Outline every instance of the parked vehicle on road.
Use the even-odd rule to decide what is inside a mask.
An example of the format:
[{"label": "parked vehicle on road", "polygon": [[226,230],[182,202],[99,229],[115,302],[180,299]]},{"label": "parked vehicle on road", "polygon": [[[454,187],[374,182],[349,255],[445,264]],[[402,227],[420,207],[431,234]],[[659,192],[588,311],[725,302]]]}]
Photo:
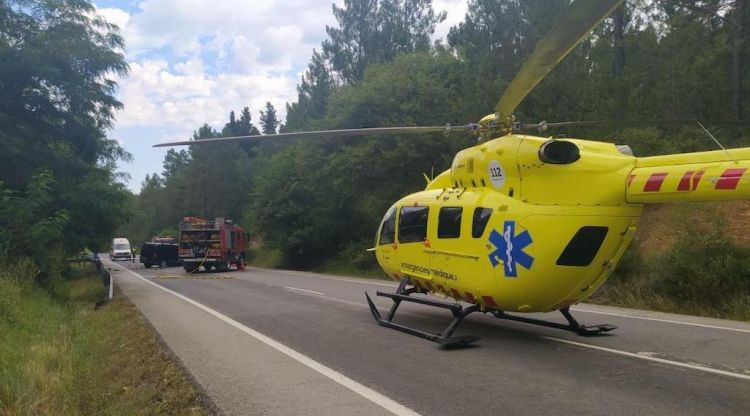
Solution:
[{"label": "parked vehicle on road", "polygon": [[178,254],[178,243],[160,242],[156,242],[152,241],[143,243],[141,247],[140,261],[146,268],[150,268],[153,266],[158,266],[163,269],[169,267],[177,266],[181,264]]},{"label": "parked vehicle on road", "polygon": [[113,239],[111,244],[110,253],[110,257],[112,261],[121,260],[133,260],[133,254],[129,240],[127,238],[119,237]]},{"label": "parked vehicle on road", "polygon": [[240,267],[240,263],[245,261],[245,248],[248,237],[244,232],[242,228],[223,218],[217,218],[213,220],[208,220],[192,217],[184,217],[180,224],[179,257],[186,272],[196,272],[202,265],[207,272],[213,269],[221,271],[230,271],[232,264]]}]

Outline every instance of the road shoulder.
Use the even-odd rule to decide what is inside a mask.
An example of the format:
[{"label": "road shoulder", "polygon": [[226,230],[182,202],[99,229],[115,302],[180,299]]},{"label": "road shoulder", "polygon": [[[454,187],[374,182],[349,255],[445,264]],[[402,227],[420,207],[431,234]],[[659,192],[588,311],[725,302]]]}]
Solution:
[{"label": "road shoulder", "polygon": [[372,415],[389,413],[383,407],[249,335],[181,298],[174,296],[143,280],[123,266],[110,263],[117,286],[135,303],[172,351],[185,366],[204,391],[209,395],[221,412],[225,414],[284,414],[307,415],[319,414],[336,415]]}]

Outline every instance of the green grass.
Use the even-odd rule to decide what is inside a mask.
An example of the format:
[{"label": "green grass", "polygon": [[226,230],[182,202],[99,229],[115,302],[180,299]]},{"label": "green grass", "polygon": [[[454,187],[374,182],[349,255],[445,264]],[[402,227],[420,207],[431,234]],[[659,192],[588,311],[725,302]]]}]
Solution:
[{"label": "green grass", "polygon": [[42,289],[9,272],[0,273],[0,415],[157,415],[162,414],[201,415],[209,413],[200,403],[198,394],[187,380],[182,370],[171,361],[157,341],[154,333],[131,303],[123,296],[116,296],[114,301],[95,311],[94,303],[106,295],[99,279],[88,269],[77,269],[52,294],[46,289]]},{"label": "green grass", "polygon": [[268,268],[279,268],[282,263],[282,254],[280,250],[276,249],[271,249],[258,246],[250,248],[248,260],[249,265],[257,267]]}]

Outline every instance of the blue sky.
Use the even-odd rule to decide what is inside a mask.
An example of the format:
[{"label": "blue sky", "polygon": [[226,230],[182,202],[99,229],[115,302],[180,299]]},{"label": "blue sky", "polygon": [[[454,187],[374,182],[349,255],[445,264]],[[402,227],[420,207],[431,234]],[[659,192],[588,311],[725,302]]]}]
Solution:
[{"label": "blue sky", "polygon": [[[100,15],[119,26],[126,43],[125,55],[130,67],[130,74],[119,81],[118,97],[125,107],[117,115],[115,126],[108,136],[119,141],[134,157],[133,163],[122,163],[119,170],[130,174],[129,188],[137,193],[146,174],[161,172],[165,149],[150,147],[159,142],[187,139],[204,122],[220,130],[232,109],[237,112],[249,105],[255,124],[259,118],[259,111],[268,100],[275,106],[281,118],[285,118],[285,103],[296,100],[296,85],[308,63],[314,48],[320,49],[320,44],[326,38],[325,25],[336,25],[331,9],[332,0],[219,0],[210,2],[203,0],[151,0],[129,1],[97,0],[95,4]],[[436,11],[447,11],[448,17],[437,29],[435,38],[444,38],[449,28],[463,19],[466,9],[466,0],[437,0],[433,2]]]}]

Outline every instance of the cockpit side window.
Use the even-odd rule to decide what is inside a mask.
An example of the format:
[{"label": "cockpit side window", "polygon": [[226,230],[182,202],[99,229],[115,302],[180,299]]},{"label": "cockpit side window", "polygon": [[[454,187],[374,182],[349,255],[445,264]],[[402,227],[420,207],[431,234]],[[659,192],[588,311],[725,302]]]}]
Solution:
[{"label": "cockpit side window", "polygon": [[462,214],[462,207],[444,207],[440,209],[438,221],[438,238],[460,238],[460,230]]},{"label": "cockpit side window", "polygon": [[472,238],[479,238],[483,235],[487,225],[492,213],[492,209],[490,208],[477,207],[474,211],[472,225]]},{"label": "cockpit side window", "polygon": [[395,240],[395,232],[396,214],[395,207],[391,207],[385,215],[381,225],[378,244],[383,245],[388,244],[392,244]]},{"label": "cockpit side window", "polygon": [[399,243],[405,243],[422,242],[426,240],[427,234],[427,224],[429,211],[429,207],[411,206],[413,207],[401,207],[399,218],[398,239]]}]

